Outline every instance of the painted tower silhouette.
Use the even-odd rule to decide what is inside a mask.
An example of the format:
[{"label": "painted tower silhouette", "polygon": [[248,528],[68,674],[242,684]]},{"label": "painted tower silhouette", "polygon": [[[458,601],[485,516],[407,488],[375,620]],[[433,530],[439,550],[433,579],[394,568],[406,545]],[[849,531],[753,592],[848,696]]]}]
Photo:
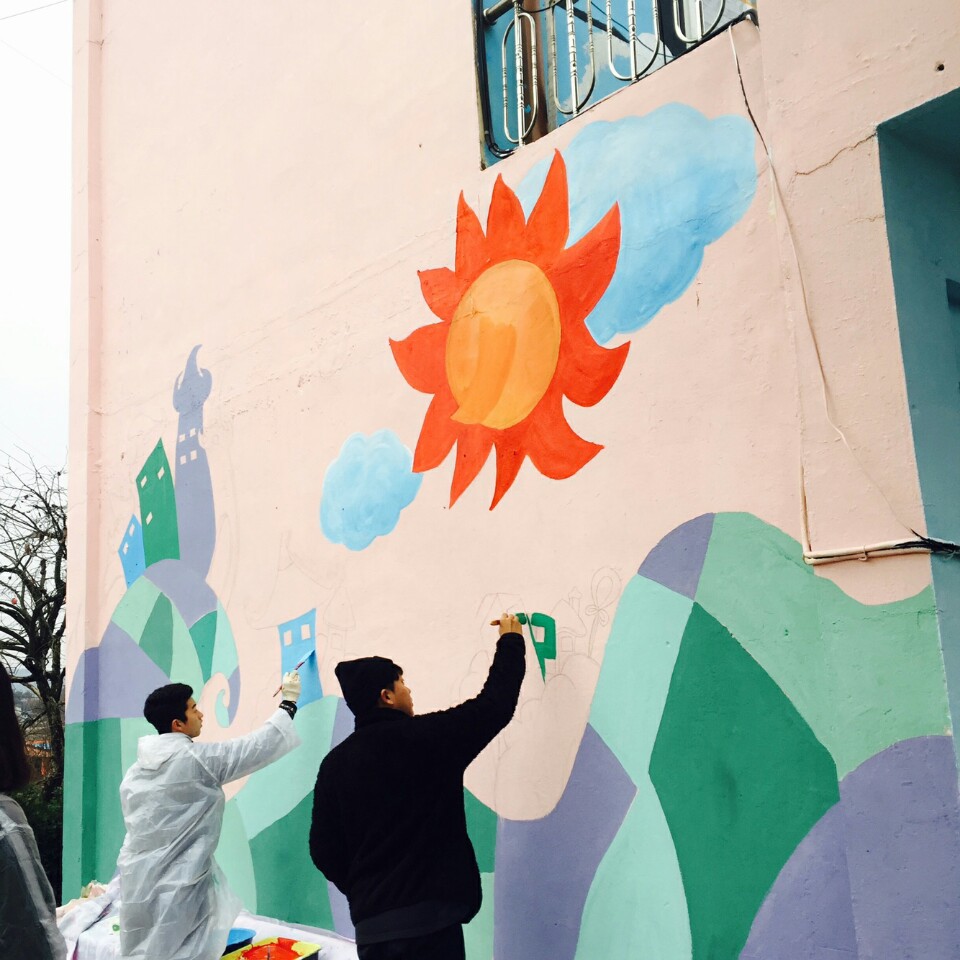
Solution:
[{"label": "painted tower silhouette", "polygon": [[203,406],[212,389],[212,376],[209,370],[199,368],[197,360],[200,345],[196,345],[191,352],[182,375],[178,375],[173,392],[173,405],[179,416],[175,457],[175,486],[181,560],[205,578],[209,570],[215,545],[216,534],[212,484],[207,455],[199,440],[203,430]]}]

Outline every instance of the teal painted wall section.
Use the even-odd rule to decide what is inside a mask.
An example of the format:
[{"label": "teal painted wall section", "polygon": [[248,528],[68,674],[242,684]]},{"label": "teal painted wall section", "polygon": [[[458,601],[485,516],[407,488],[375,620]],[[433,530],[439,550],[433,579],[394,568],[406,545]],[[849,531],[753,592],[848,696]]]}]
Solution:
[{"label": "teal painted wall section", "polygon": [[720,514],[716,519],[696,595],[697,601],[725,626],[778,684],[830,752],[842,777],[876,753],[899,740],[942,733],[950,725],[933,598],[929,587],[914,597],[880,606],[863,606],[804,563],[794,539],[749,514]]},{"label": "teal painted wall section", "polygon": [[[908,396],[927,531],[931,536],[960,542],[960,500],[957,495],[960,466],[960,317],[947,301],[947,280],[960,281],[960,90],[879,126],[879,139],[883,194]],[[932,562],[935,595],[952,718],[960,718],[960,564],[953,558],[934,557]]]}]

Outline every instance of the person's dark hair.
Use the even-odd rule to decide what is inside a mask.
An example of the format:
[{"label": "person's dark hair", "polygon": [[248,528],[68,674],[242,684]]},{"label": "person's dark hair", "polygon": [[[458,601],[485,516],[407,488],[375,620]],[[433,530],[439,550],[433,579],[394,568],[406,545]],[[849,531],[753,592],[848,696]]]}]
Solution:
[{"label": "person's dark hair", "polygon": [[188,685],[180,683],[172,683],[156,689],[149,694],[145,701],[143,711],[145,719],[153,725],[160,734],[170,733],[173,720],[186,721],[186,713],[188,700],[193,696],[193,689]]},{"label": "person's dark hair", "polygon": [[0,792],[9,793],[27,785],[32,777],[32,772],[26,756],[24,741],[14,706],[12,683],[6,669],[0,666]]},{"label": "person's dark hair", "polygon": [[394,675],[392,680],[389,684],[385,684],[383,689],[388,689],[393,690],[396,682],[398,680],[404,675],[402,669],[398,664],[393,664],[393,669],[392,671]]},{"label": "person's dark hair", "polygon": [[340,684],[344,700],[354,716],[360,716],[378,706],[380,694],[383,689],[393,690],[396,682],[402,675],[402,668],[390,659],[377,656],[373,656],[340,662],[335,668],[335,674]]}]

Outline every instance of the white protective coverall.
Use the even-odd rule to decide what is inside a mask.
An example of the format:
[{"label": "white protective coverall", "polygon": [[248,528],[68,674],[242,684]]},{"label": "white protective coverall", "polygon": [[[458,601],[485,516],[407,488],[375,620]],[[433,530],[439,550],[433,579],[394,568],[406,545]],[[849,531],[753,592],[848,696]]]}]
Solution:
[{"label": "white protective coverall", "polygon": [[217,743],[197,743],[181,732],[140,737],[137,760],[124,777],[119,793],[127,832],[118,860],[121,887],[120,936],[122,957],[132,960],[217,960],[224,950],[230,928],[243,905],[230,889],[213,856],[220,837],[225,801],[222,785],[250,774],[283,756],[301,743],[291,717],[279,708],[261,728],[245,736]]},{"label": "white protective coverall", "polygon": [[42,866],[35,838],[19,804],[7,795],[0,792],[0,957],[28,957],[32,960],[63,960],[66,954],[66,944],[57,927],[55,913],[56,905],[52,889]]}]

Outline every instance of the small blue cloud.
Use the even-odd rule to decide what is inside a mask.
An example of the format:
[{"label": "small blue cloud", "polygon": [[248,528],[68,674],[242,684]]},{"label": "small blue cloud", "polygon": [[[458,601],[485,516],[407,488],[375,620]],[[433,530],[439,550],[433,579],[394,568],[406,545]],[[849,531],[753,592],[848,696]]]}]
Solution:
[{"label": "small blue cloud", "polygon": [[[610,122],[600,121],[588,125],[562,153],[567,167],[571,209],[570,245],[591,229],[616,202],[620,204],[622,236],[616,274],[602,299],[586,322],[597,341],[604,344],[618,333],[628,333],[643,327],[664,305],[678,299],[699,271],[705,246],[719,238],[745,214],[756,191],[755,134],[752,125],[743,116],[727,115],[711,120],[690,106],[671,103],[647,115]],[[528,216],[542,189],[550,160],[533,167],[517,191]]]},{"label": "small blue cloud", "polygon": [[377,537],[390,533],[397,524],[401,511],[413,501],[422,481],[422,475],[412,472],[412,454],[392,431],[384,429],[368,437],[357,432],[348,438],[335,461],[328,467],[324,480],[320,511],[321,527],[326,537],[333,542],[345,544],[351,550],[363,550]]}]

